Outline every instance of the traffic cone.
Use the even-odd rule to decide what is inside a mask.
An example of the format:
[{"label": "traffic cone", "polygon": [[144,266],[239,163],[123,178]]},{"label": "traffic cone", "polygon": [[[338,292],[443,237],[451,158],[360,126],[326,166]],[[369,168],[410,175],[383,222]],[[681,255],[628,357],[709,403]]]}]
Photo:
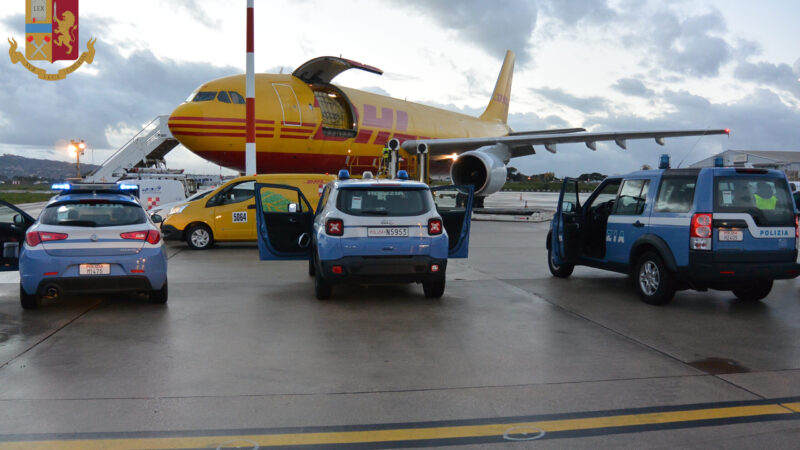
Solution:
[{"label": "traffic cone", "polygon": [[528,202],[526,199],[525,202],[524,208],[528,208]]}]

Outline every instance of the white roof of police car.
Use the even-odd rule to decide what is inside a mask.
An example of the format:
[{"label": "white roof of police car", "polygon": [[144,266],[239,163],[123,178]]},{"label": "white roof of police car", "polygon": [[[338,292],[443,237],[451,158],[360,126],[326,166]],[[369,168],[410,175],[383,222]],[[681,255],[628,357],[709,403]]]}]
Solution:
[{"label": "white roof of police car", "polygon": [[349,179],[347,180],[338,180],[334,182],[335,186],[340,187],[350,186],[359,187],[375,187],[379,186],[396,187],[429,188],[429,186],[425,183],[413,180],[391,179]]}]

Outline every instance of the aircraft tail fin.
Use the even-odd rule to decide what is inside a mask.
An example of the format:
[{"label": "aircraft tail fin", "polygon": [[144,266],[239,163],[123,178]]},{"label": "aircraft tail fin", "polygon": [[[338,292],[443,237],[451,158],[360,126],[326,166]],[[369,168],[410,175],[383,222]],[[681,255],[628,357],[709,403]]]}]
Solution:
[{"label": "aircraft tail fin", "polygon": [[515,53],[508,49],[490,101],[486,109],[480,117],[481,120],[492,121],[507,122],[508,112],[515,59]]}]

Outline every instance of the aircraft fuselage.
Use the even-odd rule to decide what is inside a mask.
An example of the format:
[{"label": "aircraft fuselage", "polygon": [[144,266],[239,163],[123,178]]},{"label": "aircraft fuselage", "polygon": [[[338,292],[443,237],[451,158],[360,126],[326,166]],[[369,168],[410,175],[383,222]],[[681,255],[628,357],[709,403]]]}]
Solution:
[{"label": "aircraft fuselage", "polygon": [[[500,122],[492,122],[437,108],[331,84],[307,84],[292,75],[258,74],[256,78],[256,125],[257,169],[259,173],[334,173],[343,168],[355,173],[377,169],[382,149],[392,137],[402,141],[417,139],[501,136],[510,133],[508,126]],[[187,148],[205,159],[234,170],[243,171],[245,166],[245,104],[236,102],[245,92],[245,75],[236,75],[208,82],[199,88],[188,101],[178,106],[169,118],[169,127],[174,136]],[[415,171],[416,158],[401,150],[401,167]]]}]

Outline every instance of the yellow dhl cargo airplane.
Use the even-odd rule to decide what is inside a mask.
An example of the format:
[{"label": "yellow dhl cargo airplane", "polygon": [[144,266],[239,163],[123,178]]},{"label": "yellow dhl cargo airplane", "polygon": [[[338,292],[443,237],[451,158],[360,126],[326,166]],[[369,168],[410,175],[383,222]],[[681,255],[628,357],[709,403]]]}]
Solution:
[{"label": "yellow dhl cargo airplane", "polygon": [[[358,69],[382,75],[380,69],[342,58],[322,57],[310,60],[290,74],[256,74],[256,133],[258,173],[334,173],[343,168],[355,174],[376,170],[382,150],[390,139],[395,138],[401,142],[401,168],[415,172],[417,160],[414,156],[423,143],[431,158],[430,173],[437,174],[449,172],[454,184],[473,184],[478,206],[484,197],[500,190],[506,181],[506,166],[511,158],[533,154],[537,145],[555,153],[557,143],[584,143],[594,151],[598,141],[613,141],[624,150],[628,139],[653,139],[662,146],[666,137],[728,134],[727,129],[638,132],[587,132],[581,128],[515,132],[506,124],[515,58],[513,52],[508,51],[487,108],[479,118],[332,84],[333,77],[349,69]],[[225,167],[240,171],[245,168],[245,75],[235,75],[207,82],[194,91],[186,101],[174,110],[168,122],[171,132],[186,148],[204,158]]]}]

